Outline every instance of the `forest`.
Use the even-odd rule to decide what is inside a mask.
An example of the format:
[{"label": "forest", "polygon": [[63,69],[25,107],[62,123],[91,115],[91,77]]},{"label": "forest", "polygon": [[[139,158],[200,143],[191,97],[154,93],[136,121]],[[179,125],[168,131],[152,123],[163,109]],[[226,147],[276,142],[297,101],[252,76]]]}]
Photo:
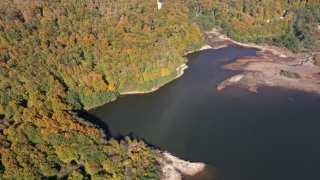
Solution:
[{"label": "forest", "polygon": [[[320,43],[320,30],[315,28],[320,22],[320,0],[292,0],[288,1],[276,0],[231,0],[223,1],[213,0],[215,1],[203,0],[194,1],[188,0],[181,0],[179,1],[189,7],[189,19],[195,22],[202,31],[209,31],[214,27],[219,28],[231,38],[237,41],[246,43],[251,42],[259,44],[264,43],[287,48],[295,53],[302,52],[306,52],[319,51]],[[165,0],[168,1],[173,2],[173,0]]]},{"label": "forest", "polygon": [[80,116],[84,108],[89,108],[104,104],[114,99],[121,93],[134,90],[145,91],[168,82],[177,76],[176,68],[188,61],[182,56],[187,52],[199,49],[204,44],[203,33],[215,27],[220,29],[231,38],[243,42],[265,43],[284,47],[296,52],[319,52],[320,16],[320,0],[229,0],[225,1],[215,0],[163,0],[162,9],[157,9],[157,0],[7,0],[1,3],[0,13],[0,177],[6,179],[160,179],[162,175],[160,166],[156,159],[162,156],[158,150],[148,147],[144,142],[126,137],[121,140],[116,140],[112,137],[108,137],[101,128]]}]

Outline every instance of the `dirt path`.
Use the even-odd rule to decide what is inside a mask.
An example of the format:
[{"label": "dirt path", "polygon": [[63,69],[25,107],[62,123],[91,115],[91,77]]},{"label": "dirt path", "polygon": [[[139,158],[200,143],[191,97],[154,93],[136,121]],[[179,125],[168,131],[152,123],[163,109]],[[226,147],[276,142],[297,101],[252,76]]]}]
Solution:
[{"label": "dirt path", "polygon": [[[226,87],[231,85],[245,88],[256,93],[258,91],[258,87],[263,86],[270,86],[301,90],[308,92],[312,92],[320,94],[320,67],[314,65],[313,54],[295,54],[288,50],[281,48],[264,44],[262,45],[240,43],[232,40],[219,32],[216,28],[211,31],[205,33],[205,37],[209,46],[214,48],[216,47],[220,48],[229,45],[233,45],[235,44],[241,46],[259,49],[258,56],[252,57],[245,57],[233,63],[225,65],[223,68],[233,70],[239,70],[243,72],[224,81],[217,85],[217,89],[222,90]],[[299,74],[301,78],[291,78],[281,75],[281,71]]]}]

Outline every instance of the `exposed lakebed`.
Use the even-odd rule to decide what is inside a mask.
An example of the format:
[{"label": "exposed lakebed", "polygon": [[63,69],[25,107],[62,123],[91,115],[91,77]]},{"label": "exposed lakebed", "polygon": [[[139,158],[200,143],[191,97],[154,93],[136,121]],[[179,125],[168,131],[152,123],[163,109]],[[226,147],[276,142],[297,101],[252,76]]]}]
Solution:
[{"label": "exposed lakebed", "polygon": [[131,135],[183,159],[202,162],[212,165],[205,174],[194,179],[238,180],[257,179],[320,179],[320,102],[319,95],[284,89],[264,87],[258,89],[259,93],[250,92],[240,87],[228,87],[221,91],[217,91],[217,84],[239,72],[221,69],[222,66],[244,56],[256,56],[256,50],[242,47],[229,46],[218,50],[204,50],[187,55],[189,68],[185,70],[185,74],[179,78],[169,83],[152,93],[120,96],[117,100],[90,111],[95,116],[107,124],[109,133],[114,137],[121,135]]}]

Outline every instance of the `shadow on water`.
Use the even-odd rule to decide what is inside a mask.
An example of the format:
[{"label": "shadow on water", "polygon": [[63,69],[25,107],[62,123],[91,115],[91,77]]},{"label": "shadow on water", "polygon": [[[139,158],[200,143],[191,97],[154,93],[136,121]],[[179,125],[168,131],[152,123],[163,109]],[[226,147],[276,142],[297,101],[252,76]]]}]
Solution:
[{"label": "shadow on water", "polygon": [[150,147],[156,149],[161,149],[160,147],[153,144],[149,142],[144,138],[140,138],[139,136],[135,136],[133,132],[128,133],[126,134],[122,134],[119,132],[115,135],[114,136],[112,135],[106,122],[102,121],[100,118],[93,114],[88,113],[87,111],[84,111],[80,113],[80,117],[81,117],[87,120],[96,125],[100,128],[104,130],[107,137],[107,140],[109,140],[112,138],[119,141],[124,140],[125,140],[126,137],[128,137],[132,140],[137,139],[135,140],[142,141]]},{"label": "shadow on water", "polygon": [[86,111],[83,111],[79,113],[80,117],[83,118],[96,125],[100,127],[99,128],[103,129],[107,137],[107,141],[108,140],[111,138],[112,138],[111,133],[109,129],[109,127],[106,122],[102,121],[100,118],[93,114],[90,114],[90,113]]},{"label": "shadow on water", "polygon": [[114,139],[119,141],[124,140],[125,140],[126,137],[128,137],[132,140],[134,140],[134,139],[139,141],[143,141],[147,146],[152,148],[155,149],[161,150],[161,148],[160,147],[153,144],[149,142],[144,138],[139,138],[139,136],[136,136],[132,133],[134,132],[131,132],[127,134],[123,135],[119,132],[118,132],[114,138]]}]

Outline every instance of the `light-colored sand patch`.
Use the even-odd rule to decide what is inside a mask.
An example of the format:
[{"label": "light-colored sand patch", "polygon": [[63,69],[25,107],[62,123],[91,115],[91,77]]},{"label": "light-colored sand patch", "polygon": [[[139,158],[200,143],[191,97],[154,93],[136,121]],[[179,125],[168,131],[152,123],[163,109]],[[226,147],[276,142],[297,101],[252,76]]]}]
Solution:
[{"label": "light-colored sand patch", "polygon": [[158,160],[162,166],[163,175],[162,180],[178,180],[182,179],[182,176],[185,175],[189,175],[191,176],[196,174],[204,170],[205,166],[205,164],[200,162],[193,163],[183,160],[180,159],[174,156],[167,152],[164,152],[163,154],[163,158],[159,158]]},{"label": "light-colored sand patch", "polygon": [[162,176],[161,180],[180,180],[182,179],[182,175],[175,169],[173,165],[167,164],[162,167],[162,172],[163,176]]},{"label": "light-colored sand patch", "polygon": [[236,75],[234,76],[229,79],[230,82],[235,83],[239,81],[239,79],[240,81],[243,76],[244,75],[242,75]]},{"label": "light-colored sand patch", "polygon": [[171,161],[174,168],[177,169],[184,174],[189,175],[194,175],[200,172],[205,168],[205,164],[200,162],[193,163],[186,161],[180,159],[166,152],[164,153],[163,154],[166,159]]},{"label": "light-colored sand patch", "polygon": [[[135,94],[143,94],[153,92],[157,90],[161,87],[167,83],[165,83],[157,87],[153,87],[151,90],[145,91],[129,91],[120,93],[120,95]],[[189,67],[185,64],[184,64],[180,65],[180,66],[176,68],[176,70],[178,74],[175,78],[171,80],[171,81],[183,75],[184,74],[184,70],[188,68]]]},{"label": "light-colored sand patch", "polygon": [[280,53],[279,57],[285,58],[289,57],[287,55],[281,54]]},{"label": "light-colored sand patch", "polygon": [[[231,39],[225,35],[221,33],[221,31],[215,28],[214,28],[210,31],[206,32],[206,34],[210,34],[210,35],[215,37],[214,40],[215,41],[228,41],[232,43],[233,44],[245,47],[254,48],[258,49],[262,52],[268,51],[283,58],[287,58],[289,53],[289,55],[292,55],[293,53],[289,51],[280,51],[278,47],[263,45],[259,45],[252,43],[242,43]],[[222,45],[221,45],[222,47],[224,46]]]},{"label": "light-colored sand patch", "polygon": [[210,45],[206,44],[204,46],[199,49],[200,52],[200,50],[211,49],[212,47]]},{"label": "light-colored sand patch", "polygon": [[213,47],[207,44],[203,45],[200,49],[193,51],[189,51],[185,53],[184,52],[184,56],[186,56],[188,54],[199,51],[209,49],[213,49]]},{"label": "light-colored sand patch", "polygon": [[157,0],[158,10],[160,10],[162,6],[162,2],[161,2],[158,0]]}]

